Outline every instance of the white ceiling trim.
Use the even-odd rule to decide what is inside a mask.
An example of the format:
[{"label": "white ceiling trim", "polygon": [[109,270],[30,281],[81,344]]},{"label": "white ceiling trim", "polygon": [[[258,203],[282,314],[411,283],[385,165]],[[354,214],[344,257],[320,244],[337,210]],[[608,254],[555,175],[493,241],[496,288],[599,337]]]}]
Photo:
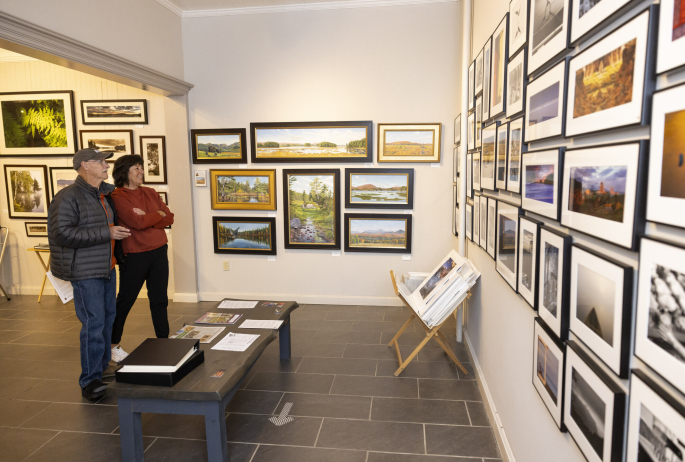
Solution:
[{"label": "white ceiling trim", "polygon": [[184,10],[169,0],[155,0],[156,2],[170,11],[180,17],[183,17]]}]

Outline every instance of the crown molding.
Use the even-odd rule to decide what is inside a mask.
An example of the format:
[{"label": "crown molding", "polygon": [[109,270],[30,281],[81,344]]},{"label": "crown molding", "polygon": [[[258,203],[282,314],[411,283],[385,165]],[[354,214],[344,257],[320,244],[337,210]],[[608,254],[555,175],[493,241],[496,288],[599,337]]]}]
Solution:
[{"label": "crown molding", "polygon": [[155,0],[156,2],[176,15],[182,18],[184,14],[184,10],[170,0]]}]

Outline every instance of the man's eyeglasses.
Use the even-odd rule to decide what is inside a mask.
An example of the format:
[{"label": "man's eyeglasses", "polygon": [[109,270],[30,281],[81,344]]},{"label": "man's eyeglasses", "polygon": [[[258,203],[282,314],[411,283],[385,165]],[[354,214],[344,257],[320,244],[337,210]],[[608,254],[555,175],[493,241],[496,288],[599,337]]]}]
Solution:
[{"label": "man's eyeglasses", "polygon": [[106,161],[104,160],[88,160],[88,162],[92,162],[102,164],[100,165],[106,166],[108,165]]}]

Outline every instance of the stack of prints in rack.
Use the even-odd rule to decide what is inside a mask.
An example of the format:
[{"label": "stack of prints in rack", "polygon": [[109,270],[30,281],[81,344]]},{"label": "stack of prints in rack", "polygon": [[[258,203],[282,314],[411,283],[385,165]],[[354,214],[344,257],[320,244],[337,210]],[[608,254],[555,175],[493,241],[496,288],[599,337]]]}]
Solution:
[{"label": "stack of prints in rack", "polygon": [[410,278],[406,278],[402,281],[397,281],[399,291],[410,306],[429,328],[441,324],[466,297],[469,290],[475,283],[480,276],[480,272],[470,261],[465,259],[452,250],[429,275],[423,280],[413,292],[408,289],[405,282],[410,282]]}]

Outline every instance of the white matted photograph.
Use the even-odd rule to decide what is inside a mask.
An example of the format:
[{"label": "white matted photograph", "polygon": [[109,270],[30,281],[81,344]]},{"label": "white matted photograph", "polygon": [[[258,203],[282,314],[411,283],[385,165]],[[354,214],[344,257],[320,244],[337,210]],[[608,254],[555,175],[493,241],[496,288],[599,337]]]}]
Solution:
[{"label": "white matted photograph", "polygon": [[27,237],[48,237],[48,226],[47,222],[24,222],[25,226],[26,232]]},{"label": "white matted photograph", "polygon": [[483,69],[484,71],[483,63],[483,51],[481,50],[477,56],[475,60],[475,83],[474,90],[475,96],[482,92],[483,88]]},{"label": "white matted photograph", "polygon": [[473,183],[473,187],[474,191],[481,191],[481,152],[474,152],[472,155],[472,159]]},{"label": "white matted photograph", "polygon": [[469,110],[474,108],[475,96],[474,90],[475,80],[475,61],[469,66],[468,73],[468,108]]},{"label": "white matted photograph", "polygon": [[488,120],[490,117],[490,91],[491,69],[492,38],[489,36],[483,48],[484,71],[483,78],[483,120]]},{"label": "white matted photograph", "polygon": [[471,150],[475,149],[475,113],[470,113],[467,118],[467,150]]},{"label": "white matted photograph", "polygon": [[461,142],[461,114],[460,114],[455,118],[454,127],[454,144],[458,146]]},{"label": "white matted photograph", "polygon": [[466,198],[473,198],[472,175],[473,168],[472,163],[473,163],[472,158],[472,154],[467,154],[466,157]]},{"label": "white matted photograph", "polygon": [[519,234],[517,283],[518,291],[524,299],[534,310],[538,310],[536,293],[537,291],[539,268],[539,261],[537,257],[539,242],[539,232],[542,222],[521,215],[519,225]]},{"label": "white matted photograph", "polygon": [[194,175],[195,186],[198,187],[206,187],[208,186],[207,177],[207,171],[205,170],[195,170]]},{"label": "white matted photograph", "polygon": [[[485,196],[481,196],[480,205],[480,246],[487,251],[488,229],[489,224],[488,217],[488,203],[489,199]],[[493,233],[493,245],[494,243],[494,231]],[[493,217],[494,219],[494,212]]]},{"label": "white matted photograph", "polygon": [[482,143],[482,124],[483,120],[482,115],[482,95],[480,95],[476,97],[475,116],[475,148],[480,148]]},{"label": "white matted photograph", "polygon": [[533,375],[532,380],[534,386],[548,410],[558,428],[562,431],[566,430],[562,420],[562,406],[563,398],[565,346],[559,342],[539,318],[535,318],[534,325],[534,338]]},{"label": "white matted photograph", "polygon": [[49,201],[47,175],[47,166],[43,165],[20,165],[4,164],[6,190],[8,206],[9,218],[47,218],[48,213]]},{"label": "white matted photograph", "polygon": [[465,208],[465,228],[466,238],[473,241],[473,205],[466,203]]},{"label": "white matted photograph", "polygon": [[629,0],[586,0],[571,2],[571,42],[574,43],[583,38],[597,26],[623,6],[629,2]]},{"label": "white matted photograph", "polygon": [[523,144],[524,120],[523,116],[509,122],[509,145],[507,155],[507,172],[506,187],[507,191],[513,192],[517,194],[521,194],[521,154],[527,151],[527,145]]},{"label": "white matted photograph", "polygon": [[497,124],[491,124],[490,126],[483,128],[482,132],[483,140],[482,150],[480,160],[481,166],[480,177],[480,188],[494,190],[495,188],[495,170],[496,146]]},{"label": "white matted photograph", "polygon": [[537,78],[527,86],[525,123],[525,141],[528,142],[563,135],[565,118],[564,105],[566,62],[565,60],[560,63]]},{"label": "white matted photograph", "polygon": [[496,231],[495,253],[496,269],[497,271],[511,287],[517,293],[517,279],[518,241],[519,207],[502,201],[497,201],[496,208],[496,222],[494,227]]},{"label": "white matted photograph", "polygon": [[563,235],[556,230],[546,226],[541,226],[538,255],[539,279],[537,291],[537,302],[538,314],[561,341],[566,340],[568,336],[568,296],[570,273],[570,254],[572,237],[568,235]]},{"label": "white matted photograph", "polygon": [[[496,235],[497,227],[496,225],[498,200],[491,198],[487,198],[487,236],[486,251],[494,260],[496,255]],[[484,203],[481,200],[481,205]],[[481,208],[481,212],[483,212],[482,207]]]},{"label": "white matted photograph", "polygon": [[148,124],[147,104],[147,100],[143,99],[135,99],[133,100],[81,100],[82,122],[85,125],[114,125],[137,124]]},{"label": "white matted photograph", "polygon": [[526,44],[527,40],[528,12],[528,0],[511,0],[509,6],[509,41],[508,45],[509,49],[509,56],[513,55]]},{"label": "white matted photograph", "polygon": [[530,21],[529,30],[530,38],[528,50],[529,57],[528,62],[528,73],[530,74],[567,49],[568,43],[568,26],[569,0],[531,0],[530,7]]},{"label": "white matted photograph", "polygon": [[140,136],[140,143],[141,147],[140,151],[144,162],[144,183],[149,184],[167,184],[167,178],[165,136]]},{"label": "white matted photograph", "polygon": [[528,152],[521,155],[522,161],[522,205],[523,209],[555,220],[559,219],[560,170],[563,148],[557,148],[549,150]]},{"label": "white matted photograph", "polygon": [[507,72],[508,72],[507,83],[507,100],[506,117],[511,118],[522,112],[525,106],[525,99],[527,83],[526,62],[526,53],[520,53],[509,62]]},{"label": "white matted photograph", "polygon": [[496,158],[495,185],[496,189],[505,190],[506,188],[507,172],[507,159],[509,127],[508,122],[500,124],[497,128],[496,139]]},{"label": "white matted photograph", "polygon": [[50,174],[51,192],[51,198],[54,198],[57,193],[63,189],[73,184],[78,176],[78,172],[71,167],[50,167],[49,170]]},{"label": "white matted photograph", "polygon": [[473,234],[472,232],[473,237],[472,241],[473,241],[475,245],[479,245],[480,241],[479,229],[480,227],[480,203],[481,195],[474,195],[473,214]]},{"label": "white matted photograph", "polygon": [[490,83],[490,104],[489,117],[492,118],[504,112],[506,108],[506,104],[507,50],[508,46],[507,19],[508,14],[506,14],[496,29],[492,36],[491,72]]},{"label": "white matted photograph", "polygon": [[114,154],[106,161],[112,163],[122,156],[129,154],[134,154],[133,143],[133,130],[79,130],[81,149],[90,148]]},{"label": "white matted photograph", "polygon": [[685,65],[685,6],[682,0],[660,0],[658,43],[656,69],[657,75],[676,68]]}]

